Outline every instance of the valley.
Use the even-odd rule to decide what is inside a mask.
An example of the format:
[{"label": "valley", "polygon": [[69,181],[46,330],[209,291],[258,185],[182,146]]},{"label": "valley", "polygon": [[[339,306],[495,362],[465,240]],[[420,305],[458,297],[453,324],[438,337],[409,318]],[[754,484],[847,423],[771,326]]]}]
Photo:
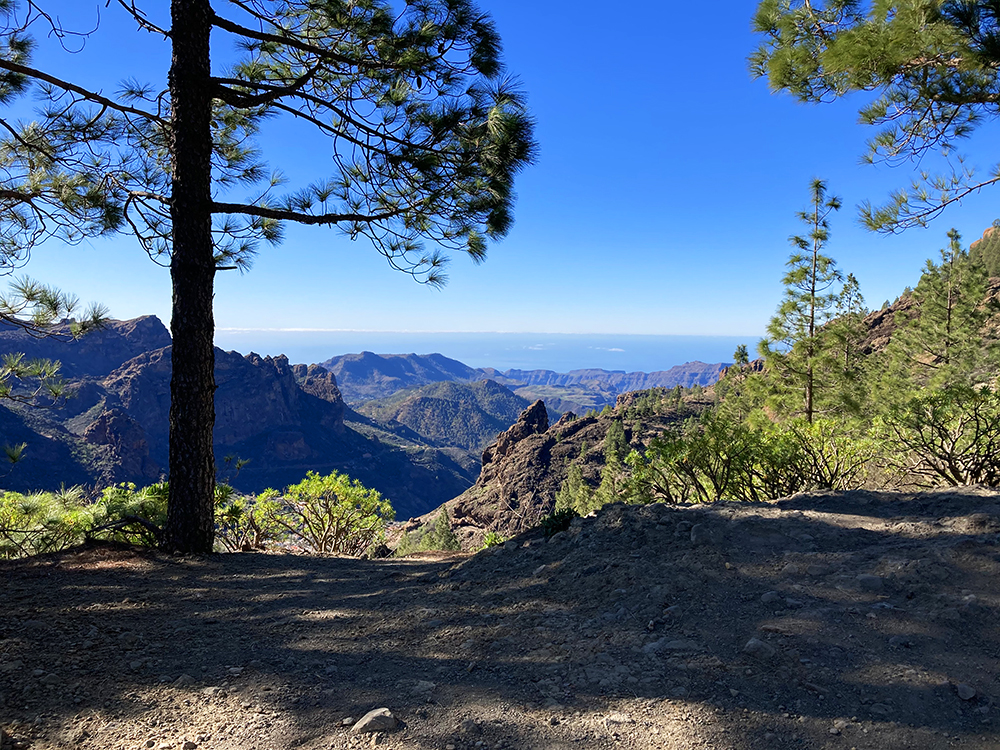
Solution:
[{"label": "valley", "polygon": [[[593,369],[568,373],[480,370],[439,355],[343,355],[319,365],[292,364],[285,358],[216,350],[215,447],[219,478],[243,493],[258,493],[269,487],[282,488],[302,479],[307,471],[344,472],[390,497],[399,520],[421,516],[468,490],[481,474],[483,450],[516,421],[531,402],[522,393],[554,392],[556,405],[613,405],[619,389],[638,383],[672,383],[675,377],[711,382],[722,366],[694,364],[663,373],[615,373]],[[144,487],[166,475],[171,352],[169,332],[157,318],[150,316],[128,321],[109,321],[103,329],[76,339],[56,327],[50,337],[35,338],[12,326],[0,327],[0,354],[22,353],[25,358],[59,361],[68,395],[39,409],[10,402],[0,404],[0,433],[8,445],[25,444],[23,459],[10,466],[1,482],[14,491],[53,490],[78,485],[92,491],[124,481]],[[550,408],[548,416],[555,422],[562,412]]]}]

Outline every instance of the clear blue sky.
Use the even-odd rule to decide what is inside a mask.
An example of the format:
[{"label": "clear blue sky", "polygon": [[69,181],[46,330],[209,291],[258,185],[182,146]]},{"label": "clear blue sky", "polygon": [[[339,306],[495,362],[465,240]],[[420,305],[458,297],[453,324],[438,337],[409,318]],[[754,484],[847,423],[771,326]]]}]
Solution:
[{"label": "clear blue sky", "polygon": [[[395,271],[364,241],[353,242],[328,229],[290,227],[283,247],[264,250],[250,274],[220,273],[215,301],[218,328],[256,328],[674,334],[759,336],[778,303],[789,235],[800,230],[793,214],[807,204],[807,187],[812,177],[823,177],[846,206],[832,221],[831,255],[858,278],[870,308],[915,283],[924,260],[935,254],[953,225],[972,241],[996,218],[997,188],[952,209],[927,230],[911,230],[893,238],[873,235],[858,227],[855,206],[867,197],[878,201],[911,179],[910,167],[870,167],[858,163],[870,131],[857,123],[857,100],[823,106],[801,106],[748,76],[745,60],[756,44],[749,26],[755,3],[749,0],[685,3],[644,0],[619,5],[595,1],[479,0],[494,16],[505,45],[507,66],[521,78],[538,124],[540,161],[519,179],[515,228],[480,267],[459,256],[450,265],[450,283],[441,291],[421,286]],[[119,319],[151,313],[169,321],[170,295],[168,272],[152,263],[132,239],[124,238],[64,249],[52,243],[36,251],[26,273],[107,305]],[[91,0],[47,0],[42,6],[58,10],[68,25],[93,23],[99,7],[103,25],[80,55],[39,53],[38,66],[108,92],[126,75],[164,86],[169,51],[163,41],[133,29],[119,9]],[[262,144],[271,164],[294,176],[321,177],[330,147],[307,131],[268,133]],[[969,145],[980,167],[989,167],[988,132]],[[163,13],[166,2],[139,2]]]}]

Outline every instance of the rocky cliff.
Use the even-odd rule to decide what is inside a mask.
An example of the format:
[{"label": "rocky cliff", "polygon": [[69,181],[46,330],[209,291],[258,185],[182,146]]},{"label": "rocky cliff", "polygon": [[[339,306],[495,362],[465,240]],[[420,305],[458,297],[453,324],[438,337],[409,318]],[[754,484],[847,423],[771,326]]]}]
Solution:
[{"label": "rocky cliff", "polygon": [[[155,317],[127,321],[111,321],[105,329],[76,340],[28,339],[17,329],[0,330],[0,353],[23,351],[29,356],[60,360],[72,397],[50,409],[28,409],[11,404],[0,404],[0,443],[27,443],[25,458],[0,478],[3,487],[20,490],[56,489],[61,485],[103,486],[128,480],[143,485],[161,478],[167,468],[171,353],[169,333]],[[307,471],[342,471],[379,490],[392,501],[400,519],[421,514],[467,489],[475,475],[449,452],[425,444],[400,447],[348,429],[344,423],[346,408],[333,373],[314,365],[291,365],[285,357],[246,356],[216,349],[216,449],[220,477],[246,492],[285,486],[303,479]],[[248,463],[238,473],[226,457],[237,457]]]},{"label": "rocky cliff", "polygon": [[171,345],[170,333],[156,316],[144,316],[124,321],[110,320],[103,328],[76,339],[71,338],[68,324],[54,326],[49,337],[37,338],[8,323],[0,322],[0,353],[18,352],[30,359],[36,358],[60,361],[63,377],[70,378],[92,377],[103,378],[127,361],[148,351]]},{"label": "rocky cliff", "polygon": [[[586,482],[597,489],[605,461],[603,443],[609,427],[616,421],[621,422],[630,448],[643,449],[655,437],[677,422],[702,411],[710,405],[711,393],[700,397],[688,396],[678,409],[659,390],[623,394],[610,412],[581,417],[569,413],[550,425],[544,402],[537,401],[522,413],[515,424],[484,450],[480,474],[474,486],[445,504],[456,532],[466,548],[478,545],[486,531],[494,531],[505,537],[527,531],[554,510],[556,495],[567,477],[570,465],[578,465]],[[435,520],[440,511],[436,510],[406,525],[405,531],[412,531]]]}]

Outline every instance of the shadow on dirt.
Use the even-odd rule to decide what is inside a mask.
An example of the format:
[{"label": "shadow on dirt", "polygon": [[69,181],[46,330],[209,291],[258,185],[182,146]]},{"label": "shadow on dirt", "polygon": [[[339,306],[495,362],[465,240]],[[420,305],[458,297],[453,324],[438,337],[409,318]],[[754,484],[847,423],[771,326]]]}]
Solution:
[{"label": "shadow on dirt", "polygon": [[[953,493],[909,502],[897,495],[848,493],[787,499],[778,507],[716,506],[683,510],[659,506],[613,506],[549,542],[527,535],[483,554],[448,559],[371,561],[270,554],[223,555],[189,559],[103,548],[0,564],[4,601],[0,615],[0,724],[34,722],[51,728],[38,747],[79,730],[81,715],[124,725],[186,716],[207,726],[213,709],[263,735],[280,730],[289,747],[345,734],[335,723],[385,705],[405,721],[409,747],[471,746],[482,739],[516,748],[600,746],[618,734],[643,733],[698,708],[713,720],[689,731],[716,747],[894,747],[989,747],[996,737],[995,686],[999,678],[1000,506],[994,498]],[[630,716],[620,726],[578,719],[624,708]],[[459,729],[459,719],[479,713],[485,724]]]}]

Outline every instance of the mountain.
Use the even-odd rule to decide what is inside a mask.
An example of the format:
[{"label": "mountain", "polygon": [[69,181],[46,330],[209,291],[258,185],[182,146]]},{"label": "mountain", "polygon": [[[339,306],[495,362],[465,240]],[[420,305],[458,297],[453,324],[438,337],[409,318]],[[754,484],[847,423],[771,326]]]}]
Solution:
[{"label": "mountain", "polygon": [[651,373],[581,369],[563,373],[546,370],[499,370],[492,368],[473,368],[439,354],[421,355],[412,354],[384,355],[364,352],[334,357],[320,364],[335,374],[344,398],[349,404],[356,405],[369,400],[386,398],[400,391],[440,382],[473,382],[486,379],[502,384],[527,401],[543,399],[550,410],[559,413],[570,411],[582,413],[614,404],[618,395],[624,392],[662,387],[709,385],[717,380],[726,365],[692,362]]},{"label": "mountain", "polygon": [[[594,490],[599,485],[605,460],[603,444],[608,430],[616,421],[621,423],[628,447],[641,450],[666,429],[708,408],[712,402],[711,392],[698,396],[687,394],[678,406],[662,389],[627,393],[619,397],[614,408],[604,412],[581,417],[568,413],[551,425],[544,403],[538,400],[522,413],[515,424],[483,451],[481,473],[473,486],[445,504],[456,532],[465,548],[473,548],[480,544],[485,532],[492,531],[506,537],[518,534],[535,526],[554,510],[556,497],[573,464],[580,467],[584,481]],[[435,522],[440,511],[436,509],[421,518],[412,520],[401,529],[403,534]]]},{"label": "mountain", "polygon": [[172,343],[169,332],[156,316],[144,316],[135,319],[123,321],[111,320],[102,328],[75,339],[70,335],[70,326],[66,323],[54,326],[50,330],[51,335],[44,337],[35,336],[5,321],[0,321],[0,351],[23,353],[27,359],[48,359],[61,361],[61,373],[65,378],[105,377],[125,362],[148,351],[168,346]]},{"label": "mountain", "polygon": [[398,392],[387,398],[366,402],[358,407],[355,411],[384,425],[402,425],[431,444],[442,447],[455,446],[478,453],[513,423],[528,404],[526,400],[516,395],[503,385],[491,380],[484,380],[475,383],[441,382]]},{"label": "mountain", "polygon": [[410,354],[377,355],[368,351],[334,357],[320,364],[335,375],[344,398],[349,403],[387,397],[401,390],[444,381],[468,382],[481,379],[481,372],[462,363],[439,354],[422,355]]},{"label": "mountain", "polygon": [[[401,446],[355,430],[345,424],[346,407],[333,374],[319,366],[291,365],[285,357],[244,356],[216,349],[216,420],[214,441],[220,476],[247,493],[300,481],[308,471],[343,471],[390,497],[401,520],[425,512],[465,490],[476,476],[466,457],[417,440]],[[171,353],[169,333],[155,316],[128,321],[110,321],[105,329],[76,340],[31,339],[9,326],[0,331],[0,353],[20,352],[61,361],[71,398],[53,407],[35,410],[11,403],[0,403],[0,443],[27,443],[25,457],[0,478],[4,488],[20,490],[57,489],[61,485],[103,486],[128,480],[143,485],[159,479],[167,467],[168,450],[169,388]],[[238,472],[224,460],[229,455],[249,462]]]}]

